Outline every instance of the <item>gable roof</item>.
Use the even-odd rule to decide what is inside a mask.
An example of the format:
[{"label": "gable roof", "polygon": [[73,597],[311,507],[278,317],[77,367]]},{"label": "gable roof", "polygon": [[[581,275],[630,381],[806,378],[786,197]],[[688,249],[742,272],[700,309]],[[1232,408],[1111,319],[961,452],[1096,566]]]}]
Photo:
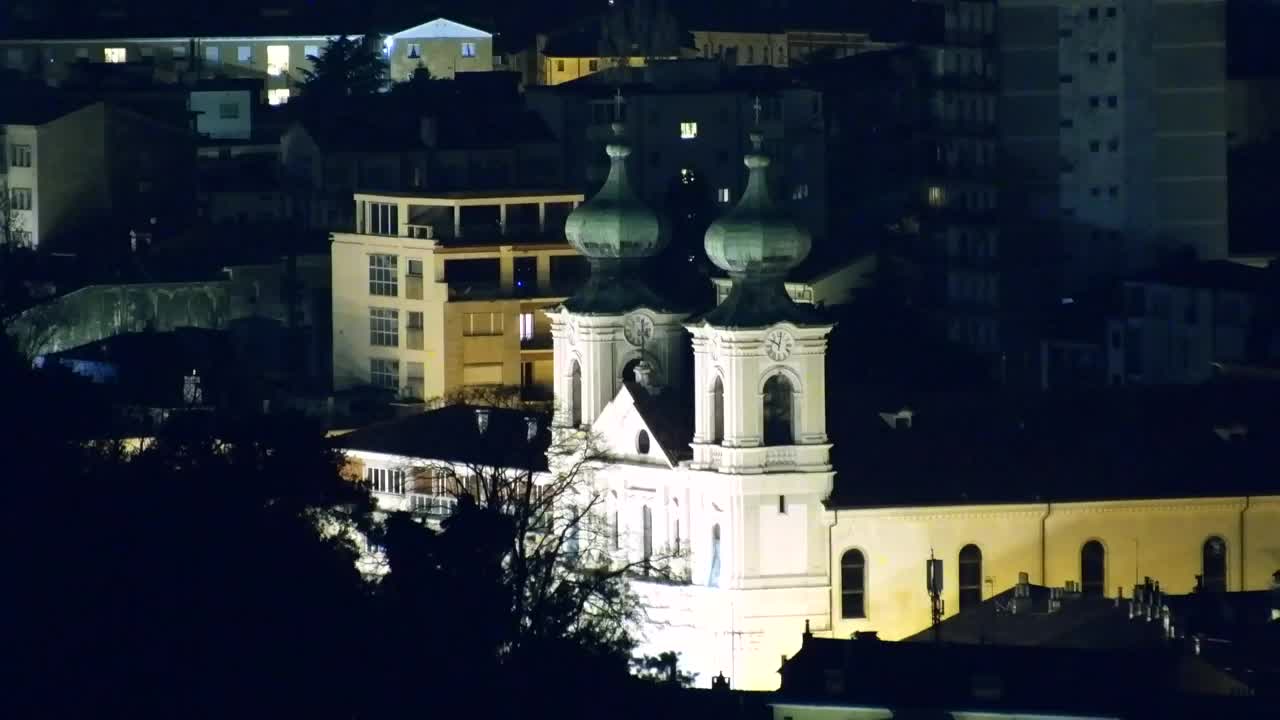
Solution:
[{"label": "gable roof", "polygon": [[438,18],[414,27],[394,33],[392,37],[397,39],[408,38],[440,38],[477,39],[492,38],[492,34],[476,28],[443,18]]},{"label": "gable roof", "polygon": [[675,468],[682,459],[691,457],[690,443],[692,436],[692,429],[689,424],[693,410],[691,402],[684,402],[680,392],[674,389],[665,389],[659,393],[654,393],[635,382],[626,381],[611,404],[624,400],[634,407],[643,425],[670,467]]},{"label": "gable roof", "polygon": [[[551,439],[548,415],[544,413],[508,408],[486,407],[458,404],[371,425],[334,438],[332,442],[335,449],[371,452],[425,460],[481,465],[489,467],[526,468],[536,471],[546,471],[548,467],[546,455]],[[488,425],[484,432],[479,431],[478,413],[488,411]],[[538,430],[531,441],[528,436],[528,419],[538,422]]]}]

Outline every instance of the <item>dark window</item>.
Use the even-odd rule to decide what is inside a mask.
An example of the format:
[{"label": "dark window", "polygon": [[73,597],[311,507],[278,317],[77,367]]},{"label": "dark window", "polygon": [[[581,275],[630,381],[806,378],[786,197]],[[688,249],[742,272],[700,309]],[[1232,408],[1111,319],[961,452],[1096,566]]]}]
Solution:
[{"label": "dark window", "polygon": [[1099,16],[1099,8],[1095,7],[1091,7],[1088,11],[1088,16],[1089,20],[1098,20]]},{"label": "dark window", "polygon": [[785,375],[775,374],[765,383],[763,403],[764,425],[764,445],[793,445],[793,391],[791,383]]},{"label": "dark window", "polygon": [[862,552],[853,548],[845,552],[841,559],[841,618],[866,618],[865,599],[865,559]]},{"label": "dark window", "polygon": [[653,536],[652,511],[650,507],[646,505],[642,507],[642,557],[647,569],[647,566],[653,555]]},{"label": "dark window", "polygon": [[1097,64],[1099,61],[1099,53],[1095,52],[1090,52],[1088,56],[1090,64]]},{"label": "dark window", "polygon": [[1072,118],[1063,118],[1060,122],[1060,128],[1072,128],[1074,125]]},{"label": "dark window", "polygon": [[1108,151],[1113,152],[1118,151],[1119,145],[1118,139],[1112,139],[1108,141]]},{"label": "dark window", "polygon": [[500,260],[495,259],[483,259],[447,260],[444,264],[444,274],[446,283],[460,288],[480,286],[491,286],[495,288],[500,284]]},{"label": "dark window", "polygon": [[1110,63],[1115,63],[1117,60],[1117,54],[1114,50],[1107,53],[1107,61]]},{"label": "dark window", "polygon": [[720,527],[718,523],[712,526],[711,541],[711,559],[708,580],[708,587],[718,587],[720,571]]},{"label": "dark window", "polygon": [[778,510],[779,514],[785,514],[787,511],[787,507],[785,495],[778,495]]},{"label": "dark window", "polygon": [[1107,97],[1107,104],[1109,108],[1118,108],[1118,96],[1112,95]]},{"label": "dark window", "polygon": [[1100,105],[1100,98],[1097,96],[1091,96],[1089,99],[1089,104],[1091,108],[1098,108]]},{"label": "dark window", "polygon": [[647,455],[650,449],[650,436],[646,430],[640,430],[637,436],[636,443],[636,450],[638,454]]},{"label": "dark window", "polygon": [[1081,552],[1081,591],[1084,596],[1105,596],[1105,550],[1102,544],[1096,540],[1091,540],[1083,545]]},{"label": "dark window", "polygon": [[1106,17],[1111,18],[1115,18],[1117,15],[1117,7],[1108,7],[1106,10]]},{"label": "dark window", "polygon": [[1202,590],[1209,592],[1225,592],[1227,588],[1226,543],[1219,537],[1214,536],[1207,539],[1204,543],[1202,551]]},{"label": "dark window", "polygon": [[514,293],[519,296],[533,296],[537,291],[537,259],[533,257],[516,257],[514,261],[513,275]]},{"label": "dark window", "polygon": [[711,442],[715,444],[719,444],[723,441],[724,431],[724,397],[723,384],[720,378],[717,376],[713,384],[712,393],[712,407],[713,417]]},{"label": "dark window", "polygon": [[1092,140],[1094,141],[1090,141],[1089,146],[1091,152],[1099,152],[1101,148],[1101,142],[1097,140]]},{"label": "dark window", "polygon": [[570,416],[570,423],[571,427],[579,427],[582,423],[582,379],[580,366],[576,360],[571,364]]},{"label": "dark window", "polygon": [[968,544],[961,549],[958,560],[959,576],[959,607],[960,611],[980,605],[982,601],[982,555],[980,550],[976,545]]},{"label": "dark window", "polygon": [[612,548],[616,550],[620,549],[620,534],[619,513],[615,510],[612,515],[611,529],[612,539]]},{"label": "dark window", "polygon": [[1070,74],[1063,74],[1059,76],[1059,82],[1064,84],[1073,82],[1073,76]]},{"label": "dark window", "polygon": [[1119,191],[1118,186],[1113,186],[1108,187],[1108,193],[1110,197],[1114,198],[1118,197]]}]

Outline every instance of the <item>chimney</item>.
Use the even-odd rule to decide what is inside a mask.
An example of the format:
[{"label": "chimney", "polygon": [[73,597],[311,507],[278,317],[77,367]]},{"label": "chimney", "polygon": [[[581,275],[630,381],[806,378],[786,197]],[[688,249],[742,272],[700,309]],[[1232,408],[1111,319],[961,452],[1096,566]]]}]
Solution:
[{"label": "chimney", "polygon": [[1060,611],[1063,597],[1063,588],[1054,587],[1049,589],[1048,613],[1054,613]]},{"label": "chimney", "polygon": [[419,132],[420,140],[425,147],[430,148],[435,148],[438,141],[438,124],[436,118],[428,116],[420,116]]},{"label": "chimney", "polygon": [[1024,614],[1032,611],[1032,602],[1028,574],[1024,572],[1019,572],[1018,581],[1014,588],[1014,595],[1011,609],[1014,614]]},{"label": "chimney", "polygon": [[718,675],[712,678],[712,691],[728,691],[730,687],[729,679],[723,675],[721,671]]},{"label": "chimney", "polygon": [[475,415],[479,434],[484,435],[487,431],[490,419],[490,410],[487,408],[475,408]]},{"label": "chimney", "polygon": [[802,637],[807,640],[812,637],[810,625],[810,620],[806,618],[805,622],[804,631]]}]

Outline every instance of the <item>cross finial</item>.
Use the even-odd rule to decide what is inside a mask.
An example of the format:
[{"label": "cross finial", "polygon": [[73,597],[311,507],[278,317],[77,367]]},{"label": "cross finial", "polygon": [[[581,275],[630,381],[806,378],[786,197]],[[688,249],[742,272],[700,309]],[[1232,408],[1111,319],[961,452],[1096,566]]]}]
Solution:
[{"label": "cross finial", "polygon": [[614,106],[614,118],[615,122],[621,122],[622,105],[625,103],[620,87],[615,89]]},{"label": "cross finial", "polygon": [[759,96],[757,95],[754,99],[752,106],[754,113],[755,126],[756,124],[757,128],[760,124],[760,119],[762,108],[762,104]]}]

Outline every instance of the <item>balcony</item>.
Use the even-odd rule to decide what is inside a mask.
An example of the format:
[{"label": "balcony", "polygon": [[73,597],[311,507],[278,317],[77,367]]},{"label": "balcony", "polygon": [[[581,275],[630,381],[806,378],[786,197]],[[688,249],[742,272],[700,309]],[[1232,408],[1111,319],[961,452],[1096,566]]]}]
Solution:
[{"label": "balcony", "polygon": [[815,472],[831,470],[829,458],[830,443],[737,448],[714,444],[694,443],[691,467],[696,469],[735,474],[786,472]]},{"label": "balcony", "polygon": [[410,493],[409,498],[409,508],[414,514],[435,518],[447,517],[453,513],[457,504],[457,500],[454,496],[417,493]]},{"label": "balcony", "polygon": [[549,333],[544,334],[536,334],[531,337],[521,339],[521,351],[533,352],[550,350],[553,346],[553,339]]}]

